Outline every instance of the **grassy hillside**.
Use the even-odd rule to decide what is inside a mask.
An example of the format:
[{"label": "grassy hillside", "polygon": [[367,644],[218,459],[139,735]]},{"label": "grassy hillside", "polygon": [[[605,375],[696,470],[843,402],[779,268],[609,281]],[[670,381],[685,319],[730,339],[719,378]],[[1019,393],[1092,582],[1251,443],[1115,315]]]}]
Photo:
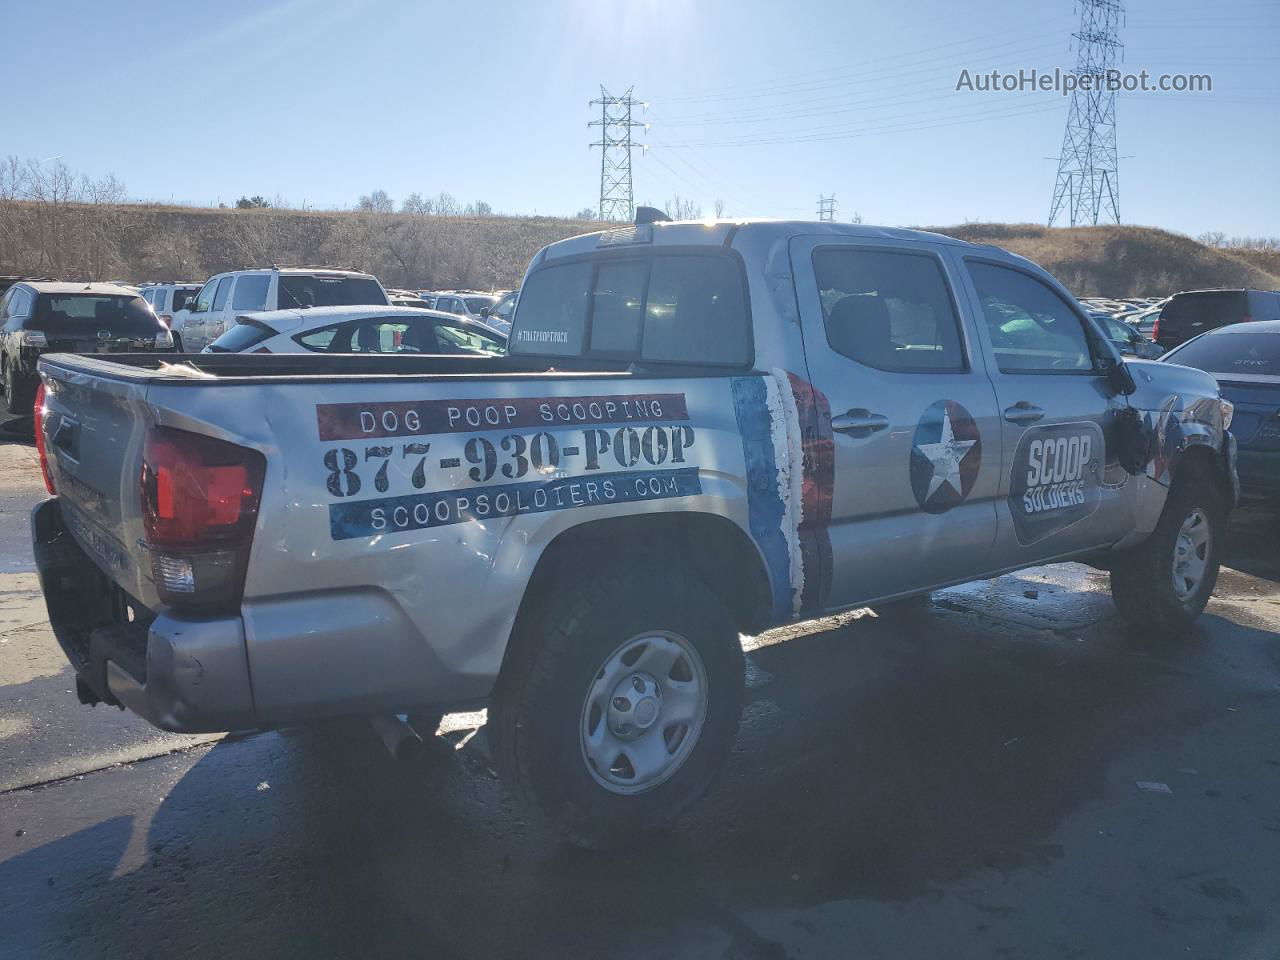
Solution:
[{"label": "grassy hillside", "polygon": [[1280,289],[1280,257],[1273,252],[1210,248],[1188,237],[1154,228],[1127,226],[1051,228],[1030,224],[978,224],[929,229],[968,241],[995,244],[1034,261],[1058,277],[1076,296],[1164,296],[1180,290],[1224,286]]},{"label": "grassy hillside", "polygon": [[[516,217],[443,217],[425,214],[215,209],[128,205],[0,201],[0,273],[36,274],[77,279],[200,279],[227,269],[276,263],[352,266],[373,272],[391,286],[499,288],[516,286],[532,254],[545,243],[598,228],[599,223],[558,218]],[[1152,228],[1123,226],[1049,228],[1028,224],[969,224],[931,229],[963,239],[1000,245],[1042,264],[1079,296],[1166,295],[1181,289],[1216,286],[1280,287],[1280,252],[1207,247],[1187,237]]]}]

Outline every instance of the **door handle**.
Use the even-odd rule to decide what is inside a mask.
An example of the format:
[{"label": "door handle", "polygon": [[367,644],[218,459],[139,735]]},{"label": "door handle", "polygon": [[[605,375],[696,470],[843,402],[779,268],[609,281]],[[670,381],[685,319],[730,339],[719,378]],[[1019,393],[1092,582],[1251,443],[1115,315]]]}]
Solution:
[{"label": "door handle", "polygon": [[864,408],[853,408],[843,415],[832,417],[831,425],[833,430],[856,437],[865,437],[874,432],[882,430],[888,427],[889,421],[887,417],[872,412]]},{"label": "door handle", "polygon": [[1004,410],[1004,419],[1009,422],[1017,424],[1028,424],[1036,422],[1043,418],[1044,412],[1041,408],[1026,401],[1020,401]]}]

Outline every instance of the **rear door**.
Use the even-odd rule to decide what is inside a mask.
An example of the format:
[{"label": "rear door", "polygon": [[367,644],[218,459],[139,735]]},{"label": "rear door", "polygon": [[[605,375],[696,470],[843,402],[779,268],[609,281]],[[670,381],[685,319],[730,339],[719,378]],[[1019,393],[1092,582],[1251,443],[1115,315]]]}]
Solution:
[{"label": "rear door", "polygon": [[214,294],[210,310],[204,315],[203,335],[206,345],[218,339],[227,328],[231,319],[230,298],[236,277],[232,275],[220,280]]},{"label": "rear door", "polygon": [[1001,436],[994,392],[972,329],[961,320],[954,266],[933,247],[913,241],[823,237],[796,237],[791,246],[809,374],[816,392],[829,404],[834,466],[830,528],[832,575],[827,607],[835,608],[973,576],[991,566],[996,533],[995,499],[1000,488]]},{"label": "rear door", "polygon": [[1022,565],[1114,543],[1134,526],[1131,510],[1132,480],[1118,464],[1111,436],[1117,400],[1095,359],[1101,344],[1090,333],[1089,321],[1065,295],[1033,271],[1005,262],[964,256],[967,292],[973,302],[1000,411],[1004,458],[999,497],[1001,566]]}]

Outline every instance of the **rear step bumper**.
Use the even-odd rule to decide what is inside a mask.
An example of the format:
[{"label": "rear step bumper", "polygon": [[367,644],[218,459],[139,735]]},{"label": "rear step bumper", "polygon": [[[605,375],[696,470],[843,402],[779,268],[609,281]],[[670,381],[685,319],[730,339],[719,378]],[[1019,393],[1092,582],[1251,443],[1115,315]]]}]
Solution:
[{"label": "rear step bumper", "polygon": [[257,727],[248,669],[243,623],[239,617],[198,621],[178,620],[163,614],[154,616],[103,575],[67,531],[57,497],[36,505],[31,516],[33,551],[54,634],[76,672],[82,700],[126,707],[160,728],[178,732],[214,732]]}]

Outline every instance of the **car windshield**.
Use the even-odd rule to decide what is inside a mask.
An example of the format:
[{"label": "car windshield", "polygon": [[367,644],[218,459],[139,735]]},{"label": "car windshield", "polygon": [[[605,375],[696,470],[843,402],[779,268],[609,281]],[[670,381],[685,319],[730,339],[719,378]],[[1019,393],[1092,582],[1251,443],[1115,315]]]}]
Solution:
[{"label": "car windshield", "polygon": [[1186,344],[1169,357],[1169,362],[1199,369],[1228,377],[1235,375],[1280,375],[1280,333],[1233,333],[1204,335]]},{"label": "car windshield", "polygon": [[173,300],[172,311],[176,312],[187,307],[194,298],[199,289],[198,287],[187,289],[175,288],[173,292]]},{"label": "car windshield", "polygon": [[479,314],[482,309],[486,307],[491,307],[497,302],[497,298],[491,297],[464,297],[467,310],[474,314]]},{"label": "car windshield", "polygon": [[159,326],[159,320],[140,296],[81,293],[65,294],[42,294],[38,296],[31,328],[44,330],[52,334],[64,333],[71,335],[101,336],[105,332],[112,336],[142,336],[154,334]]},{"label": "car windshield", "polygon": [[385,293],[376,280],[367,277],[283,274],[279,278],[278,309],[305,308],[327,306],[384,305],[389,303]]}]

